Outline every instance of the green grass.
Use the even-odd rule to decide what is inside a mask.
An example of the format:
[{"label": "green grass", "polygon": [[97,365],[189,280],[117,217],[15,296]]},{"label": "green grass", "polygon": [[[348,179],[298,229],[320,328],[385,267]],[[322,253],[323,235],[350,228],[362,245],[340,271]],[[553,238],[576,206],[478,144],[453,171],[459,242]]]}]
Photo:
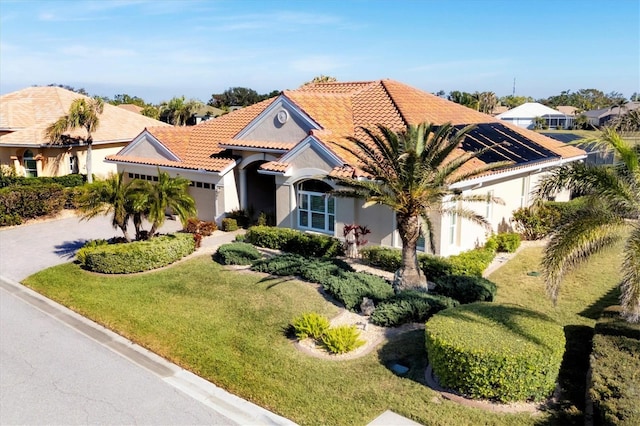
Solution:
[{"label": "green grass", "polygon": [[[231,392],[301,424],[364,425],[388,409],[426,425],[507,425],[564,424],[581,421],[579,397],[571,393],[562,410],[535,416],[527,414],[500,414],[461,406],[443,398],[422,384],[426,360],[423,331],[414,331],[391,340],[364,357],[345,361],[326,360],[307,356],[296,350],[287,334],[288,325],[296,316],[313,311],[332,318],[338,311],[313,286],[291,279],[264,279],[262,275],[226,270],[204,255],[156,272],[126,276],[108,276],[92,274],[71,263],[48,269],[26,279],[24,284],[104,325]],[[490,277],[499,286],[497,301],[515,303],[548,313],[568,327],[578,327],[574,335],[589,338],[594,320],[581,314],[587,307],[595,306],[615,288],[615,266],[604,256],[569,278],[562,290],[559,305],[555,307],[545,298],[541,277],[529,277],[525,273],[536,269],[541,249],[526,249]],[[404,378],[394,375],[387,366],[394,362],[410,366],[409,374]],[[587,348],[583,346],[571,349],[582,359]],[[582,374],[569,367],[567,374]]]}]

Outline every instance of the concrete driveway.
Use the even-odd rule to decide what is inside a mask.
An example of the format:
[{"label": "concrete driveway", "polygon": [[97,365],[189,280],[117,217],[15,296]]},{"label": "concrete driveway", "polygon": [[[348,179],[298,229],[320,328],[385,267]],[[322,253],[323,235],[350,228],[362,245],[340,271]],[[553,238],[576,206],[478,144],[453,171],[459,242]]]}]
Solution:
[{"label": "concrete driveway", "polygon": [[[19,281],[39,270],[72,260],[76,250],[90,239],[111,237],[119,233],[110,227],[109,219],[100,217],[84,223],[74,217],[47,222],[0,230],[0,424],[269,424],[284,425],[293,423],[227,392],[61,306],[20,285]],[[178,222],[168,220],[160,232],[169,232],[181,228]]]}]

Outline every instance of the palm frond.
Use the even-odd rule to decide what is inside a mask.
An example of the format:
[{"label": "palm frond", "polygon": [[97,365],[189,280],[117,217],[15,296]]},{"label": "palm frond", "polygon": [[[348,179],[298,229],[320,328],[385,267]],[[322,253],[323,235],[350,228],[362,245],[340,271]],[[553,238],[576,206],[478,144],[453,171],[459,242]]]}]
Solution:
[{"label": "palm frond", "polygon": [[622,316],[628,321],[635,323],[640,322],[640,226],[636,222],[626,243],[624,251],[624,257],[622,269],[623,275],[621,285],[621,303],[623,310]]}]

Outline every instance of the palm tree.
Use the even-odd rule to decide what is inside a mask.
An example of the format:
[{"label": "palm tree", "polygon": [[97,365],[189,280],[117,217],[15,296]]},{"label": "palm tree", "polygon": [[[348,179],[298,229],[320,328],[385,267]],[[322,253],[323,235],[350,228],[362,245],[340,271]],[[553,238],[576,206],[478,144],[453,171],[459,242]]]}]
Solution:
[{"label": "palm tree", "polygon": [[152,184],[146,181],[143,182],[144,187],[143,191],[145,198],[138,203],[138,206],[144,206],[142,209],[146,218],[153,223],[149,232],[149,237],[153,237],[160,226],[164,223],[167,210],[172,210],[180,219],[184,226],[188,218],[195,216],[197,212],[194,199],[188,194],[188,188],[190,184],[189,180],[182,177],[171,178],[168,173],[158,170],[158,181]]},{"label": "palm tree", "polygon": [[181,126],[187,125],[191,118],[198,109],[204,106],[202,102],[192,99],[186,101],[184,96],[180,97],[175,97],[168,101],[163,102],[160,106],[160,119],[174,125]]},{"label": "palm tree", "polygon": [[87,134],[85,140],[87,147],[86,167],[87,169],[87,183],[93,183],[92,170],[92,145],[93,141],[92,134],[99,127],[99,117],[102,113],[104,108],[104,101],[99,98],[78,98],[71,103],[68,114],[63,116],[46,128],[45,134],[51,143],[63,143],[68,137],[65,133],[78,128],[84,128]]},{"label": "palm tree", "polygon": [[139,179],[127,183],[124,179],[124,172],[120,173],[111,175],[106,180],[99,180],[88,185],[84,192],[80,198],[80,209],[83,219],[87,220],[99,215],[107,215],[112,214],[112,224],[115,229],[120,229],[123,233],[124,238],[129,242],[128,225],[129,221],[135,213],[139,203],[139,198],[141,194],[141,187]]},{"label": "palm tree", "polygon": [[[541,181],[536,191],[537,199],[542,200],[565,188],[589,197],[583,209],[565,220],[553,231],[542,260],[542,266],[548,294],[556,302],[562,278],[566,272],[576,265],[587,260],[589,256],[622,239],[626,239],[622,271],[621,294],[622,315],[630,322],[640,322],[640,145],[633,146],[626,141],[614,130],[605,127],[597,144],[615,153],[620,162],[611,166],[597,166],[574,162],[557,169]],[[630,225],[631,232],[627,233]]]},{"label": "palm tree", "polygon": [[[431,214],[454,215],[487,226],[487,220],[472,210],[462,206],[464,202],[487,202],[487,196],[465,196],[450,188],[451,184],[475,177],[505,164],[478,165],[467,170],[464,166],[483,152],[464,152],[459,149],[461,143],[473,125],[458,130],[449,123],[439,126],[424,123],[417,126],[410,126],[406,131],[396,132],[380,124],[375,129],[360,128],[366,135],[365,139],[349,137],[350,144],[335,143],[356,157],[359,163],[358,167],[367,175],[368,179],[353,177],[331,177],[337,184],[346,188],[334,190],[332,195],[365,199],[365,205],[381,204],[389,207],[395,212],[397,228],[402,242],[402,266],[396,273],[394,285],[397,290],[419,287],[426,290],[426,282],[418,265],[416,247],[421,234],[429,237],[430,247],[434,249]],[[500,200],[490,199],[495,202]]]}]

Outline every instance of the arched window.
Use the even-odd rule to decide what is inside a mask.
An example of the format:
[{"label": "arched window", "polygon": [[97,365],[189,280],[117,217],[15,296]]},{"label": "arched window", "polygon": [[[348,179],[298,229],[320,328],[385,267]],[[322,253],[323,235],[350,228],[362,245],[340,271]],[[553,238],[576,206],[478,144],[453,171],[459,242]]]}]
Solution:
[{"label": "arched window", "polygon": [[319,180],[307,180],[302,182],[298,186],[298,227],[302,229],[316,231],[326,233],[333,235],[335,228],[335,198],[326,194],[332,189],[329,185]]},{"label": "arched window", "polygon": [[37,163],[31,150],[26,150],[23,156],[23,159],[25,174],[26,177],[37,177]]}]

